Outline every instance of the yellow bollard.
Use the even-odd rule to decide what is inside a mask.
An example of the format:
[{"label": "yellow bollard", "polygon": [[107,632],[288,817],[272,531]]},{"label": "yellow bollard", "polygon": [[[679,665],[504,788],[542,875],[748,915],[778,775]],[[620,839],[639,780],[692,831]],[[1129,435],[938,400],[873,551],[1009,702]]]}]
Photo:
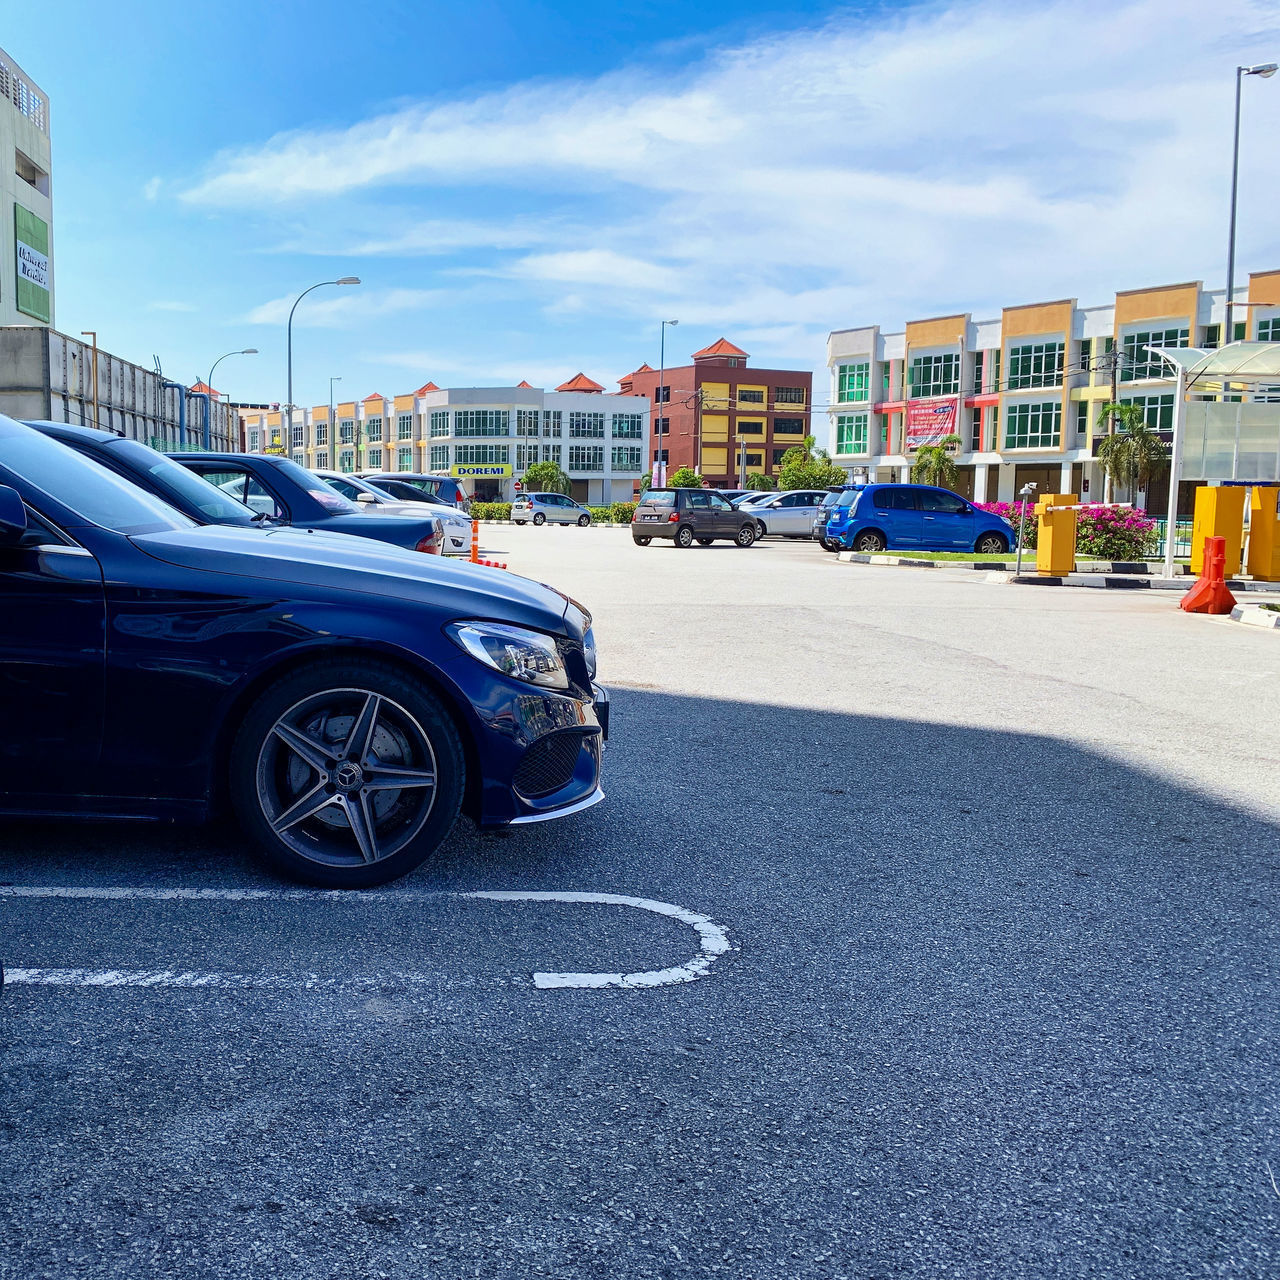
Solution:
[{"label": "yellow bollard", "polygon": [[1198,576],[1204,572],[1204,546],[1206,537],[1224,537],[1226,544],[1225,578],[1231,578],[1240,574],[1245,488],[1234,486],[1201,486],[1196,489],[1191,547],[1191,571]]},{"label": "yellow bollard", "polygon": [[472,519],[472,526],[471,550],[470,559],[471,563],[479,563],[479,523],[478,519]]},{"label": "yellow bollard", "polygon": [[1254,578],[1271,581],[1280,580],[1280,488],[1272,486],[1254,486],[1251,491],[1251,518],[1247,565],[1247,571]]},{"label": "yellow bollard", "polygon": [[1049,508],[1074,506],[1080,500],[1074,494],[1046,494],[1040,496],[1035,507],[1038,523],[1036,562],[1037,573],[1044,575],[1064,576],[1074,571],[1077,533],[1077,512],[1073,510],[1049,510]]}]

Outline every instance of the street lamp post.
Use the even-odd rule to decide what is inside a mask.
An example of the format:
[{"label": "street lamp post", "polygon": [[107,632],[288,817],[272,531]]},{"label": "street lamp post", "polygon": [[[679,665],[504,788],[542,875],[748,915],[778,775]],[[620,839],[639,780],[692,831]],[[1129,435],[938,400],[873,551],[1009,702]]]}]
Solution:
[{"label": "street lamp post", "polygon": [[216,359],[211,367],[206,383],[212,394],[213,386],[213,376],[216,369],[221,362],[230,356],[258,354],[258,349],[254,348],[247,348],[226,353]]},{"label": "street lamp post", "polygon": [[1236,71],[1233,152],[1230,206],[1225,313],[1225,323],[1222,346],[1233,341],[1233,304],[1239,150],[1241,95],[1242,77],[1248,75],[1269,78],[1277,72],[1277,63],[1266,63],[1249,67],[1237,66]]},{"label": "street lamp post", "polygon": [[328,428],[329,448],[333,462],[333,467],[337,471],[338,443],[335,416],[334,383],[343,379],[340,375],[329,377],[329,421]]},{"label": "street lamp post", "polygon": [[664,420],[661,407],[664,402],[665,356],[665,327],[678,325],[679,320],[663,320],[661,324],[660,337],[660,374],[658,388],[658,398],[659,410],[657,434],[658,438],[657,457],[654,464],[651,482],[655,487],[663,487],[666,483],[667,464],[663,457],[662,427]]},{"label": "street lamp post", "polygon": [[358,285],[362,282],[356,276],[346,276],[335,280],[318,282],[302,292],[294,302],[290,310],[287,325],[287,402],[285,406],[288,426],[291,432],[293,403],[292,382],[292,323],[294,314],[302,299],[317,288],[333,285],[339,286]]}]

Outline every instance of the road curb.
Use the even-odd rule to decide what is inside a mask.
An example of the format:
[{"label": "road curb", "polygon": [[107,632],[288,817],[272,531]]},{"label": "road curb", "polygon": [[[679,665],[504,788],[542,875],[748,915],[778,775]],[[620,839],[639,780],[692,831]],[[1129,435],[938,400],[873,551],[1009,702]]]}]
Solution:
[{"label": "road curb", "polygon": [[1249,626],[1272,630],[1280,629],[1280,612],[1266,609],[1259,605],[1238,605],[1231,610],[1230,620]]},{"label": "road curb", "polygon": [[[960,569],[958,570],[1002,573],[1016,573],[1016,560],[1002,561],[985,561],[933,560],[926,557],[897,556],[846,551],[837,554],[841,562],[896,567]],[[1082,561],[1077,564],[1072,576],[1083,575],[1123,576],[1137,579],[1162,578],[1162,566],[1148,562],[1124,562]],[[1029,563],[1035,563],[1033,555],[1027,558]],[[1178,571],[1188,572],[1184,566]]]}]

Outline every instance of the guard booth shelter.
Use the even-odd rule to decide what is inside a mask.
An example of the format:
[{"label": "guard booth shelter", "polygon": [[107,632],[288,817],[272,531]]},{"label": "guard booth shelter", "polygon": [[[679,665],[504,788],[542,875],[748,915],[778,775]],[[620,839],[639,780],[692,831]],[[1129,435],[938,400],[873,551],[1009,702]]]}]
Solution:
[{"label": "guard booth shelter", "polygon": [[[1175,367],[1177,377],[1171,455],[1169,529],[1176,527],[1178,481],[1240,489],[1239,496],[1211,494],[1197,500],[1197,526],[1204,532],[1228,532],[1217,525],[1243,519],[1246,487],[1252,489],[1252,542],[1259,542],[1257,565],[1271,564],[1270,544],[1277,521],[1277,503],[1280,498],[1280,342],[1240,342],[1212,350],[1192,348],[1146,348]],[[1174,567],[1174,538],[1166,538],[1165,576],[1172,576]],[[1255,566],[1254,546],[1250,548],[1250,571],[1270,578]]]}]

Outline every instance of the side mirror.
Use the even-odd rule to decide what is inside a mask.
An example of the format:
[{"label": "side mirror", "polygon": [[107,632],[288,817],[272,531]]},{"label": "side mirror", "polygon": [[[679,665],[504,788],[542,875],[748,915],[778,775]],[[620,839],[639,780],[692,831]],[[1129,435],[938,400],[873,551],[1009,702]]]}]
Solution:
[{"label": "side mirror", "polygon": [[377,502],[374,496],[366,492],[358,492],[356,499],[357,503],[371,504]]},{"label": "side mirror", "polygon": [[19,494],[12,488],[0,485],[0,543],[12,544],[18,542],[26,533],[28,526],[25,506]]}]

